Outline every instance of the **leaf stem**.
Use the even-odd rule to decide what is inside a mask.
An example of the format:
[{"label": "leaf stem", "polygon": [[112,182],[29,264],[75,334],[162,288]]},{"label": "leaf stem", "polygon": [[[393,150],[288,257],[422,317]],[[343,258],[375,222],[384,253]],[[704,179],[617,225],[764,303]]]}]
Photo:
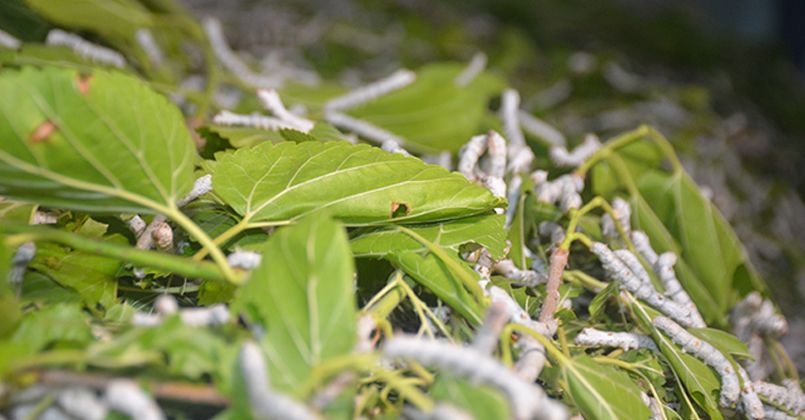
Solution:
[{"label": "leaf stem", "polygon": [[203,247],[207,249],[214,262],[215,262],[226,280],[233,284],[238,285],[242,282],[242,278],[235,274],[235,273],[229,265],[226,258],[221,250],[205,232],[188,217],[182,213],[173,203],[166,216],[177,223],[200,243]]},{"label": "leaf stem", "polygon": [[226,281],[225,275],[213,264],[206,262],[196,262],[189,259],[173,255],[144,250],[85,237],[74,233],[38,226],[19,226],[4,223],[0,225],[0,231],[13,234],[6,238],[6,242],[10,245],[17,245],[30,241],[40,241],[61,243],[77,250],[114,258],[136,264],[170,271],[185,277],[216,281]]}]

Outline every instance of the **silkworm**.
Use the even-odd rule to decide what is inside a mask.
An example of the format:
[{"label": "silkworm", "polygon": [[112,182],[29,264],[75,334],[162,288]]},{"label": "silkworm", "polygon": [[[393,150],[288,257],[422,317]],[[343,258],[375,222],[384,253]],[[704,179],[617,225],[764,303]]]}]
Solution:
[{"label": "silkworm", "polygon": [[107,417],[108,409],[106,405],[98,398],[94,392],[88,389],[79,387],[73,387],[60,392],[56,400],[57,404],[61,407],[64,412],[73,418],[91,420],[102,420]]},{"label": "silkworm", "polygon": [[690,311],[671,300],[664,297],[655,289],[651,283],[647,283],[639,278],[623,261],[604,244],[599,242],[594,242],[590,249],[601,261],[604,268],[608,275],[613,279],[617,281],[627,290],[659,311],[686,326],[691,326]]},{"label": "silkworm", "polygon": [[229,312],[225,305],[221,304],[217,304],[208,307],[190,308],[183,309],[179,311],[183,324],[192,327],[199,327],[218,326],[226,324],[229,320]]},{"label": "silkworm", "polygon": [[515,89],[507,89],[502,93],[499,114],[503,124],[505,134],[511,144],[519,146],[526,144],[525,139],[521,130],[518,117],[518,112],[520,100],[520,95]]},{"label": "silkworm", "polygon": [[737,373],[726,357],[710,344],[699,339],[689,333],[678,324],[669,318],[659,316],[654,318],[653,325],[658,329],[665,333],[672,341],[680,346],[685,351],[693,355],[715,370],[721,378],[721,387],[720,404],[725,407],[731,407],[738,401],[740,389]]},{"label": "silkworm", "polygon": [[508,184],[506,197],[509,204],[506,210],[505,228],[508,230],[515,216],[518,206],[520,191],[522,184],[522,177],[518,174],[514,174]]},{"label": "silkworm", "polygon": [[588,134],[583,141],[583,142],[570,152],[563,146],[557,146],[551,147],[549,153],[552,161],[556,166],[563,167],[575,167],[580,165],[597,151],[602,145],[598,137],[593,134]]},{"label": "silkworm", "polygon": [[119,412],[128,416],[133,420],[163,420],[165,417],[161,410],[150,396],[141,390],[139,386],[133,381],[124,379],[116,379],[108,384],[105,393],[104,400],[107,406],[111,409]]},{"label": "silkworm", "polygon": [[505,139],[492,129],[486,134],[487,152],[487,158],[485,164],[484,171],[491,176],[500,178],[502,179],[505,175],[507,159],[507,147]]},{"label": "silkworm", "polygon": [[248,115],[238,114],[225,110],[223,110],[213,117],[213,123],[218,125],[231,126],[239,126],[263,129],[275,131],[282,129],[297,129],[292,125],[279,119],[254,113]]},{"label": "silkworm", "polygon": [[461,73],[455,77],[454,82],[457,86],[464,87],[475,79],[479,74],[483,72],[487,64],[487,56],[482,52],[476,52],[473,56],[467,66],[463,69]]},{"label": "silkworm", "polygon": [[177,201],[177,206],[182,207],[193,201],[199,197],[212,191],[212,174],[208,174],[200,177],[195,180],[190,192],[187,193],[184,197]]},{"label": "silkworm", "polygon": [[214,18],[208,18],[203,21],[203,27],[208,38],[213,51],[220,62],[239,79],[250,86],[258,88],[266,88],[277,87],[282,84],[282,80],[276,78],[260,75],[251,70],[230,48],[225,38],[220,22]]},{"label": "silkworm", "polygon": [[772,406],[764,405],[764,414],[765,420],[799,420],[802,418],[799,416],[793,416],[781,410],[779,410]]},{"label": "silkworm", "polygon": [[740,392],[741,408],[746,416],[751,419],[764,419],[764,410],[763,405],[758,396],[752,382],[743,367],[738,365],[737,370],[743,384]]},{"label": "silkworm", "polygon": [[633,230],[630,234],[631,239],[637,251],[650,265],[654,266],[658,258],[657,254],[651,246],[649,238],[643,231],[637,230]]},{"label": "silkworm", "polygon": [[37,225],[48,224],[54,224],[58,223],[58,214],[50,212],[42,211],[35,211],[33,217],[31,224]]},{"label": "silkworm", "polygon": [[649,408],[652,413],[650,420],[660,420],[664,418],[663,414],[663,410],[661,406],[656,399],[652,398],[645,392],[641,392],[640,395],[642,402]]},{"label": "silkworm", "polygon": [[135,38],[137,42],[153,64],[160,65],[164,62],[164,54],[154,38],[150,30],[144,28],[138,29],[135,34]]},{"label": "silkworm", "polygon": [[425,365],[434,367],[471,380],[494,387],[504,393],[512,406],[513,416],[518,419],[538,418],[543,419],[567,419],[567,409],[562,405],[548,398],[539,386],[524,381],[496,360],[471,348],[457,346],[446,342],[434,340],[426,340],[410,336],[397,335],[388,340],[383,347],[384,354],[388,357],[413,359]]},{"label": "silkworm", "polygon": [[36,246],[34,242],[27,242],[20,245],[12,257],[11,262],[11,266],[8,272],[7,279],[9,283],[16,288],[22,284],[28,264],[32,261],[36,254],[37,250]]},{"label": "silkworm", "polygon": [[319,417],[302,404],[287,396],[279,393],[271,389],[269,379],[268,372],[262,352],[256,343],[248,341],[242,345],[238,358],[239,369],[244,382],[249,403],[252,413],[257,418],[299,420],[313,420]]},{"label": "silkworm", "polygon": [[167,294],[163,294],[156,299],[154,303],[154,308],[157,313],[162,316],[169,316],[179,311],[178,303],[175,298],[171,295]]},{"label": "silkworm", "polygon": [[674,266],[677,259],[676,255],[670,252],[666,252],[658,256],[654,266],[654,270],[663,285],[665,291],[665,295],[683,307],[689,310],[691,325],[696,328],[705,328],[706,324],[698,309],[678,280],[674,270]]},{"label": "silkworm", "polygon": [[493,268],[496,272],[509,279],[514,281],[516,285],[528,287],[535,287],[540,284],[547,282],[547,276],[538,274],[538,273],[531,270],[522,270],[517,267],[511,259],[503,259],[495,264]]},{"label": "silkworm", "polygon": [[803,396],[798,384],[794,382],[794,388],[790,388],[762,381],[757,381],[753,383],[755,392],[771,404],[777,407],[782,408],[789,412],[799,415],[805,415],[805,396]]},{"label": "silkworm", "polygon": [[381,144],[381,149],[388,152],[401,154],[405,156],[412,156],[405,148],[403,148],[400,144],[393,140],[387,140]]},{"label": "silkworm", "polygon": [[250,270],[256,268],[261,263],[261,254],[256,252],[250,251],[238,250],[227,255],[227,261],[230,266],[234,268],[238,268],[246,270]]},{"label": "silkworm", "polygon": [[422,159],[425,163],[432,164],[436,164],[443,167],[449,171],[453,171],[452,160],[452,154],[448,151],[444,151],[436,155],[423,155]]},{"label": "silkworm", "polygon": [[22,44],[20,40],[8,33],[0,29],[0,46],[10,49],[15,50],[19,49]]},{"label": "silkworm", "polygon": [[521,126],[525,131],[543,141],[550,146],[557,147],[566,147],[566,138],[562,133],[548,123],[525,111],[519,110],[517,115]]},{"label": "silkworm", "polygon": [[[557,203],[563,212],[579,208],[582,202],[581,197],[579,194],[583,189],[583,179],[577,175],[567,174],[559,177],[552,181],[548,181],[544,180],[539,183],[535,183],[535,193],[539,202]],[[541,178],[539,171],[531,174],[533,179],[538,176]]]},{"label": "silkworm", "polygon": [[654,351],[658,351],[655,343],[650,337],[637,333],[623,332],[603,331],[592,328],[585,328],[575,337],[574,341],[577,345],[595,347],[617,347],[625,350],[645,348]]},{"label": "silkworm", "polygon": [[428,413],[427,419],[434,420],[473,420],[474,418],[471,414],[451,404],[443,402],[438,402],[430,413]]},{"label": "silkworm", "polygon": [[[621,226],[627,235],[629,235],[631,231],[631,226],[630,222],[631,216],[631,208],[628,202],[618,197],[612,201],[612,210],[616,217],[617,221]],[[603,235],[607,238],[613,240],[620,236],[612,217],[609,213],[608,213],[601,217],[601,226]]]},{"label": "silkworm", "polygon": [[128,227],[133,234],[135,238],[139,238],[143,233],[147,227],[147,223],[138,215],[134,215],[133,217],[129,219],[126,223]]},{"label": "silkworm", "polygon": [[483,321],[472,342],[472,347],[481,354],[492,354],[497,345],[499,337],[503,329],[509,320],[509,314],[505,302],[498,300],[490,303]]},{"label": "silkworm", "polygon": [[753,334],[757,334],[767,336],[779,337],[787,332],[788,326],[786,319],[782,316],[776,313],[773,305],[770,300],[763,299],[758,292],[752,292],[745,297],[742,301],[737,304],[733,310],[732,318],[733,328],[737,337],[743,341],[748,341]]},{"label": "silkworm", "polygon": [[257,92],[257,96],[266,110],[270,111],[275,117],[301,131],[307,133],[314,127],[315,123],[312,121],[293,114],[286,109],[278,93],[273,89],[259,89]]},{"label": "silkworm", "polygon": [[325,111],[344,111],[367,103],[389,93],[403,88],[413,83],[416,79],[416,74],[410,70],[404,69],[396,71],[387,77],[372,83],[353,90],[341,96],[332,99],[325,103],[324,107]]},{"label": "silkworm", "polygon": [[560,225],[555,222],[547,221],[542,221],[538,226],[538,232],[540,236],[545,237],[549,237],[551,244],[558,244],[564,241],[566,233],[564,228]]},{"label": "silkworm", "polygon": [[597,58],[592,54],[583,51],[579,51],[572,54],[568,59],[567,63],[570,70],[577,74],[586,74],[594,70],[597,63]]},{"label": "silkworm", "polygon": [[375,125],[363,120],[355,118],[343,113],[332,111],[325,111],[324,118],[326,121],[340,128],[349,130],[362,137],[368,140],[381,144],[388,141],[393,141],[404,147],[406,142],[403,138],[392,133]]},{"label": "silkworm", "polygon": [[66,32],[59,29],[53,29],[49,31],[46,40],[47,44],[67,47],[74,51],[79,56],[95,63],[108,65],[120,68],[125,67],[126,63],[124,58],[120,53],[105,47],[87,41],[77,35]]},{"label": "silkworm", "polygon": [[488,144],[486,135],[476,135],[471,138],[459,151],[458,171],[464,175],[468,179],[473,181],[478,179],[478,163],[481,157],[486,150]]},{"label": "silkworm", "polygon": [[605,67],[603,71],[603,77],[612,87],[619,91],[627,93],[633,92],[641,90],[643,83],[642,78],[627,71],[616,63],[610,62]]},{"label": "silkworm", "polygon": [[542,90],[529,101],[532,104],[536,107],[542,110],[547,110],[566,100],[571,94],[573,90],[573,84],[566,78],[562,78],[547,88]]}]

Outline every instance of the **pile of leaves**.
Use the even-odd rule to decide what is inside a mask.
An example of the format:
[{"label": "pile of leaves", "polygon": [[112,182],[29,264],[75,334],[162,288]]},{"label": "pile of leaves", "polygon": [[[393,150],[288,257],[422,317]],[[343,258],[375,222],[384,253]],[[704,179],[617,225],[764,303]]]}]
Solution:
[{"label": "pile of leaves", "polygon": [[787,329],[733,230],[684,169],[670,142],[655,129],[643,125],[601,144],[593,135],[569,152],[563,135],[521,108],[517,94],[499,74],[484,69],[482,54],[469,63],[437,61],[353,91],[295,63],[269,63],[268,71],[230,50],[216,20],[197,22],[169,0],[83,1],[68,5],[48,0],[30,0],[7,5],[42,31],[3,27],[0,61],[0,327],[0,412],[14,418],[165,418],[331,418],[405,416],[416,418],[658,418],[795,418],[804,412],[797,371],[776,339]]}]

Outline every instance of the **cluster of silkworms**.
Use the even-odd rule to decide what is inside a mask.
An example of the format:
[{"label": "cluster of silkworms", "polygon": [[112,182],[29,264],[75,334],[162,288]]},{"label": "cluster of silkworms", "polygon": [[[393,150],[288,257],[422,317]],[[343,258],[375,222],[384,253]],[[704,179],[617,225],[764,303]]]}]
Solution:
[{"label": "cluster of silkworms", "polygon": [[[625,201],[619,197],[612,200],[612,210],[619,224],[628,236],[630,232],[631,206]],[[615,222],[610,214],[608,213],[603,215],[600,222],[602,233],[608,240],[615,240],[620,237]]]},{"label": "cluster of silkworms", "polygon": [[12,35],[0,29],[0,47],[2,47],[10,49],[15,50],[19,49],[22,44],[22,42],[18,39]]},{"label": "cluster of silkworms", "polygon": [[420,339],[416,337],[397,335],[388,340],[383,347],[384,354],[391,358],[412,359],[427,366],[431,366],[478,383],[488,385],[500,390],[505,394],[511,405],[514,417],[518,419],[567,419],[567,409],[561,404],[548,398],[541,388],[520,378],[495,359],[472,348],[459,346],[441,341]]},{"label": "cluster of silkworms", "polygon": [[229,322],[230,316],[227,308],[224,304],[219,304],[206,307],[180,308],[174,297],[170,295],[161,295],[156,300],[154,304],[155,313],[135,312],[132,317],[131,321],[132,325],[144,327],[152,327],[160,325],[167,318],[178,313],[181,319],[183,324],[192,327],[202,327],[223,325]]},{"label": "cluster of silkworms", "polygon": [[767,402],[772,410],[780,411],[777,418],[795,418],[805,416],[805,396],[796,380],[786,379],[786,386],[783,386],[761,381],[755,381],[753,384],[755,391],[763,400]]},{"label": "cluster of silkworms", "polygon": [[638,333],[605,331],[594,329],[596,328],[585,328],[575,337],[574,341],[577,345],[593,347],[613,347],[620,348],[624,350],[637,349],[648,349],[653,351],[657,351],[657,347],[653,340],[649,337]]},{"label": "cluster of silkworms", "polygon": [[113,66],[119,68],[125,67],[126,63],[125,59],[120,53],[105,47],[90,42],[77,35],[63,31],[59,29],[52,29],[48,34],[45,42],[49,45],[65,46],[70,49],[83,58],[95,63]]},{"label": "cluster of silkworms", "polygon": [[560,176],[552,181],[547,181],[547,172],[540,170],[531,173],[532,180],[534,183],[537,200],[541,202],[556,204],[563,212],[567,212],[573,209],[578,209],[582,203],[581,195],[580,194],[584,187],[584,182],[582,178],[574,174],[567,174]]},{"label": "cluster of silkworms", "polygon": [[[507,159],[506,142],[496,131],[490,131],[486,134],[474,136],[462,147],[459,153],[458,171],[471,181],[477,182],[485,186],[497,197],[507,197],[507,187],[504,179]],[[497,209],[497,213],[502,213],[504,209]]]},{"label": "cluster of silkworms", "polygon": [[[115,379],[105,384],[101,397],[91,389],[80,386],[71,386],[67,388],[57,387],[48,387],[36,385],[14,395],[10,403],[15,406],[10,413],[12,419],[38,418],[42,419],[59,420],[81,419],[90,420],[102,420],[107,418],[111,411],[120,413],[134,420],[164,420],[165,416],[152,397],[144,392],[135,382],[125,379]],[[40,413],[42,401],[53,401]]]},{"label": "cluster of silkworms", "polygon": [[764,341],[766,337],[776,338],[786,333],[788,328],[787,320],[776,312],[771,301],[763,298],[758,292],[753,292],[745,296],[734,308],[731,315],[731,321],[734,333],[739,339],[747,344],[749,350],[753,357],[753,361],[746,366],[752,380],[764,380],[773,368],[773,362],[765,350]]},{"label": "cluster of silkworms", "polygon": [[698,325],[691,315],[691,309],[681,305],[675,301],[667,298],[655,289],[648,274],[635,256],[627,250],[618,250],[614,252],[605,244],[598,242],[594,242],[591,247],[591,252],[598,257],[609,277],[616,281],[624,288],[662,313],[687,327]]}]

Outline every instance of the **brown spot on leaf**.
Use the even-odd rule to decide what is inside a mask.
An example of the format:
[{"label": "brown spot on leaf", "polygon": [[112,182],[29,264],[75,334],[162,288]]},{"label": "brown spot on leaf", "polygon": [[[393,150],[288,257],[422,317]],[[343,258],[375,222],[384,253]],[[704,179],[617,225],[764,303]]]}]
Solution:
[{"label": "brown spot on leaf", "polygon": [[396,202],[397,201],[391,203],[391,215],[390,213],[391,218],[395,218],[408,215],[411,212],[409,207],[406,203]]},{"label": "brown spot on leaf", "polygon": [[90,88],[90,84],[92,80],[92,75],[83,75],[79,74],[77,77],[77,84],[79,91],[82,95],[87,95]]},{"label": "brown spot on leaf", "polygon": [[57,126],[52,122],[48,120],[39,125],[33,132],[30,137],[30,142],[34,144],[45,142],[56,132]]}]

